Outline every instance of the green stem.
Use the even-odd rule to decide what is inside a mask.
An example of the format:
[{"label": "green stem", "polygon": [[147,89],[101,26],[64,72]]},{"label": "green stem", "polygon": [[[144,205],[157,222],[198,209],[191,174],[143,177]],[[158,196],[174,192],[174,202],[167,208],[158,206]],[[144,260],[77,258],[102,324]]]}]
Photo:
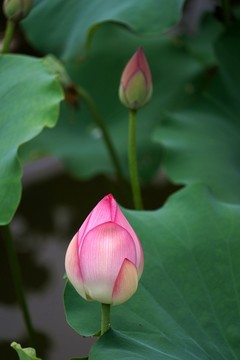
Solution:
[{"label": "green stem", "polygon": [[86,90],[78,86],[77,90],[79,95],[85,102],[88,107],[90,113],[95,120],[95,121],[97,125],[101,130],[106,146],[108,150],[114,167],[117,175],[120,181],[124,181],[124,178],[119,160],[115,149],[108,132],[103,120],[97,110],[97,108],[93,100],[90,95],[86,92]]},{"label": "green stem", "polygon": [[142,200],[140,187],[139,183],[138,172],[136,154],[136,110],[129,110],[129,146],[128,150],[129,164],[130,179],[131,183],[133,199],[135,208],[137,210],[142,210],[143,208],[143,204]]},{"label": "green stem", "polygon": [[222,5],[224,20],[226,26],[228,26],[230,24],[231,20],[231,7],[230,0],[222,0]]},{"label": "green stem", "polygon": [[22,278],[20,270],[20,267],[17,255],[14,247],[12,235],[10,229],[8,225],[0,227],[0,230],[5,242],[8,260],[16,292],[20,307],[22,311],[23,316],[30,341],[31,341],[31,346],[35,347],[35,335],[32,324],[30,315],[25,296],[23,286]]},{"label": "green stem", "polygon": [[9,52],[9,48],[13,37],[15,27],[15,23],[13,21],[9,20],[7,21],[7,25],[4,36],[2,48],[1,52],[2,54],[7,53]]},{"label": "green stem", "polygon": [[101,313],[101,335],[103,335],[110,327],[110,311],[111,305],[109,304],[102,304]]}]

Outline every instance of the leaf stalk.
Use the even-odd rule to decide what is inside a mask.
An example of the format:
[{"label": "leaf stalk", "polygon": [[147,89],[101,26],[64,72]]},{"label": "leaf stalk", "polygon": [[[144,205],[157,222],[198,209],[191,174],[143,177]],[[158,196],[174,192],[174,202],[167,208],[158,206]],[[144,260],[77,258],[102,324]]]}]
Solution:
[{"label": "leaf stalk", "polygon": [[129,166],[130,178],[132,190],[133,199],[134,205],[136,210],[143,210],[143,204],[140,187],[139,182],[138,170],[137,166],[136,147],[136,110],[129,110],[129,144],[128,148]]}]

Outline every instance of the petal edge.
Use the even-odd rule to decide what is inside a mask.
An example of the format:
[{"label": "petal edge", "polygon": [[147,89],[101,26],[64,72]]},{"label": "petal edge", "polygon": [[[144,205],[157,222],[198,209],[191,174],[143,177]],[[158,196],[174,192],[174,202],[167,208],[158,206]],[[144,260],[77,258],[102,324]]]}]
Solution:
[{"label": "petal edge", "polygon": [[120,270],[114,285],[112,296],[112,304],[114,305],[118,305],[126,301],[136,292],[138,285],[138,277],[137,270],[135,266],[130,260],[126,259],[125,259]]},{"label": "petal edge", "polygon": [[76,290],[83,298],[87,299],[84,289],[84,287],[81,273],[80,271],[78,253],[78,235],[76,234],[71,241],[67,249],[66,255],[65,258],[65,267],[67,276],[69,280]]}]

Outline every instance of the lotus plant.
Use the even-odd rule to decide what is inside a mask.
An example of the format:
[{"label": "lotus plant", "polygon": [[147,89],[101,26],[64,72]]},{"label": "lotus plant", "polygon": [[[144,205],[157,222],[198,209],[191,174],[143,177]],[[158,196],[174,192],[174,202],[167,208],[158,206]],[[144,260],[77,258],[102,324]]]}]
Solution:
[{"label": "lotus plant", "polygon": [[123,71],[120,82],[119,91],[119,98],[122,104],[128,108],[129,112],[129,136],[128,149],[129,169],[133,198],[135,209],[139,210],[143,210],[143,203],[141,195],[140,185],[138,173],[136,153],[136,114],[137,110],[146,104],[150,99],[152,95],[152,78],[150,69],[146,58],[143,49],[139,48],[130,59]]},{"label": "lotus plant", "polygon": [[88,216],[70,243],[66,255],[65,263],[67,276],[70,281],[80,295],[87,300],[95,300],[101,302],[115,305],[123,303],[131,297],[136,291],[143,269],[143,254],[142,247],[138,238],[133,229],[121,211],[112,195],[111,194],[104,197],[96,206]]}]

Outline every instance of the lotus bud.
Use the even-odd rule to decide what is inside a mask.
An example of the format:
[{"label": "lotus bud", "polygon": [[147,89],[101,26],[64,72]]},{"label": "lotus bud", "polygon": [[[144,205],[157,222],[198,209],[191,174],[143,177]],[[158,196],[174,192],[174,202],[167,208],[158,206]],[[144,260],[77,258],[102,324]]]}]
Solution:
[{"label": "lotus bud", "polygon": [[31,9],[32,5],[32,0],[4,0],[3,6],[3,10],[5,15],[7,18],[8,19],[12,21],[17,22],[21,20],[25,17],[27,16]]},{"label": "lotus bud", "polygon": [[126,66],[122,74],[119,90],[119,97],[122,104],[128,108],[133,110],[137,110],[148,102],[151,97],[152,93],[152,85],[151,72],[146,58],[142,49],[143,48],[139,48],[132,57]]},{"label": "lotus bud", "polygon": [[120,304],[126,301],[134,294],[137,289],[139,280],[143,271],[144,257],[141,244],[135,232],[121,211],[112,195],[110,194],[103,198],[96,206],[88,216],[76,234],[71,241],[66,252],[65,265],[67,277],[79,294],[86,300],[94,300],[106,304],[111,304],[115,305]]}]

